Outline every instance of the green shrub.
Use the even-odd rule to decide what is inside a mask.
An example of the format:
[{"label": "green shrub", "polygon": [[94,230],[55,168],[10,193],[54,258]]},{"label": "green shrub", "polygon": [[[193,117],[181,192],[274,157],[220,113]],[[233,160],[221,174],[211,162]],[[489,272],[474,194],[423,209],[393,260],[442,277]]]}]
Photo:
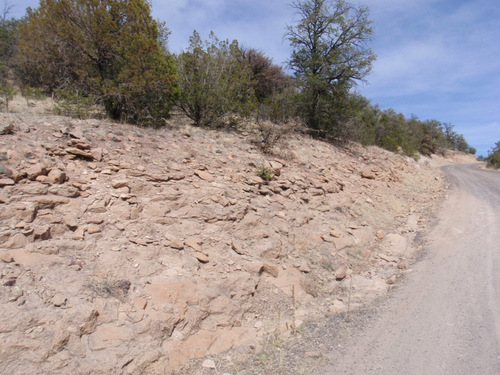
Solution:
[{"label": "green shrub", "polygon": [[497,150],[490,154],[486,159],[487,163],[487,167],[495,169],[500,169],[500,150]]},{"label": "green shrub", "polygon": [[253,108],[255,98],[252,85],[250,68],[240,62],[241,53],[237,41],[231,43],[227,41],[221,41],[211,32],[209,41],[202,42],[199,34],[195,31],[190,38],[190,45],[188,51],[180,54],[177,58],[177,62],[180,90],[180,96],[178,104],[182,111],[193,121],[196,126],[220,127],[226,125],[225,120],[229,118],[239,118],[231,115],[237,114],[240,118],[248,116]]},{"label": "green shrub", "polygon": [[67,0],[63,1],[41,0],[39,8],[29,11],[26,20],[19,25],[19,70],[24,84],[41,89],[45,92],[52,93],[56,90],[77,91],[80,98],[96,97],[111,118],[144,125],[155,125],[164,123],[163,119],[167,117],[177,95],[176,76],[173,60],[166,52],[165,47],[167,32],[163,25],[158,23],[151,17],[149,0]]},{"label": "green shrub", "polygon": [[99,116],[95,116],[100,112],[97,103],[98,101],[96,97],[92,95],[82,95],[76,88],[64,89],[54,90],[55,98],[55,114],[75,118],[86,119]]},{"label": "green shrub", "polygon": [[272,181],[275,177],[275,171],[271,168],[264,166],[260,165],[262,166],[258,166],[256,171],[256,175],[263,179],[263,180],[267,182]]}]

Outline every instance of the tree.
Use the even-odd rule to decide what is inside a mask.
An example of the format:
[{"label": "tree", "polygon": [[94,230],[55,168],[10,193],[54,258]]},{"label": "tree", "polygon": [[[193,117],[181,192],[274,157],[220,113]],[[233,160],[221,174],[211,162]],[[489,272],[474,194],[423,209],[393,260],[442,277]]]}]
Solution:
[{"label": "tree", "polygon": [[8,112],[9,108],[9,101],[13,99],[15,91],[11,83],[11,70],[13,66],[12,60],[15,54],[16,34],[16,29],[19,21],[14,19],[8,19],[8,16],[12,8],[8,1],[3,1],[3,8],[0,15],[0,98],[3,102],[3,105]]},{"label": "tree", "polygon": [[350,89],[365,78],[370,71],[375,57],[374,53],[366,46],[373,33],[371,22],[368,18],[368,8],[362,6],[357,7],[343,0],[297,0],[292,3],[300,19],[295,25],[288,26],[286,34],[293,48],[293,52],[289,64],[298,79],[301,90],[301,109],[306,125],[317,131],[335,132],[344,119],[342,115],[343,107]]},{"label": "tree", "polygon": [[489,152],[489,154],[485,159],[489,168],[500,169],[500,141],[497,141],[495,145]]},{"label": "tree", "polygon": [[181,91],[178,104],[182,111],[193,120],[196,126],[211,126],[215,127],[223,125],[224,117],[229,114],[245,115],[249,113],[255,97],[251,80],[251,72],[247,65],[241,62],[242,55],[237,41],[220,41],[212,31],[208,41],[202,42],[199,34],[195,30],[190,39],[190,45],[188,51],[181,53],[177,58],[179,81]]},{"label": "tree", "polygon": [[272,59],[266,56],[261,51],[251,48],[242,48],[241,51],[243,59],[243,63],[247,65],[251,73],[251,77],[254,88],[257,105],[256,117],[257,121],[262,120],[270,120],[276,123],[283,123],[295,115],[293,102],[296,93],[292,78],[285,73],[282,67],[273,63]]},{"label": "tree", "polygon": [[73,90],[84,96],[89,95],[96,95],[112,118],[143,124],[158,124],[162,118],[167,117],[173,101],[177,93],[175,68],[171,57],[165,53],[163,44],[165,33],[160,24],[153,20],[150,14],[150,4],[148,0],[41,0],[39,8],[28,12],[27,20],[20,25],[19,57],[20,71],[25,84],[41,88],[50,93],[57,89]]},{"label": "tree", "polygon": [[262,52],[252,48],[242,48],[241,51],[244,63],[247,64],[251,71],[255,87],[255,96],[260,104],[275,93],[284,90],[289,84],[289,80],[281,66],[274,64],[272,60],[266,56]]}]

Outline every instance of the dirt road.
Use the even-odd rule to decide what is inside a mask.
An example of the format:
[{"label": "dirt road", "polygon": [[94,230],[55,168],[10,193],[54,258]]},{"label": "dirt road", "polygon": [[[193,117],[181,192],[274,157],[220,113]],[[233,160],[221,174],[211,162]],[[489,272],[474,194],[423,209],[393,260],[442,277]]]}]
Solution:
[{"label": "dirt road", "polygon": [[408,273],[408,282],[397,291],[385,304],[382,310],[363,330],[355,333],[333,350],[331,365],[321,370],[317,374],[376,374],[421,375],[500,374],[500,172],[480,170],[477,165],[452,165],[443,169],[450,180],[449,195],[441,208],[436,226],[430,235],[427,255]]}]

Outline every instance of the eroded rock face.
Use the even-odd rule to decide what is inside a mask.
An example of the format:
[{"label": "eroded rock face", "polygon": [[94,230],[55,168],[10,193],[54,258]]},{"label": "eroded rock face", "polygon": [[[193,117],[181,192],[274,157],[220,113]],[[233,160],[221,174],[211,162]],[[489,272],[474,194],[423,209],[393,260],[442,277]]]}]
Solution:
[{"label": "eroded rock face", "polygon": [[[249,342],[256,346],[279,311],[286,330],[291,328],[292,309],[301,320],[345,309],[342,299],[352,276],[356,293],[352,296],[351,308],[359,306],[367,295],[375,297],[385,292],[389,280],[412,251],[411,240],[422,223],[417,213],[425,211],[428,195],[438,195],[443,182],[432,178],[434,171],[417,167],[413,161],[373,148],[356,148],[349,154],[327,144],[291,135],[280,156],[264,156],[252,144],[250,135],[207,132],[175,122],[170,129],[154,130],[93,120],[84,121],[22,115],[22,122],[13,115],[0,114],[0,129],[11,127],[21,132],[1,131],[0,142],[2,153],[0,185],[0,372],[12,374],[48,372],[101,373],[153,374],[178,369],[187,358],[220,352]],[[274,180],[265,181],[255,173],[259,165],[275,170]]]}]

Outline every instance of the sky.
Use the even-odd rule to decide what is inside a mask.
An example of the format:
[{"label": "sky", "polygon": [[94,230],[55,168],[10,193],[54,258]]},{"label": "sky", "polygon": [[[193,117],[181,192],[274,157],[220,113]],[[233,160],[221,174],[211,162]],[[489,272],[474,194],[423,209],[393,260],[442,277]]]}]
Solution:
[{"label": "sky", "polygon": [[[358,86],[358,91],[382,109],[392,108],[408,117],[415,115],[421,120],[433,119],[455,125],[454,130],[464,135],[469,144],[477,149],[477,155],[486,155],[500,137],[500,1],[492,0],[351,0],[352,4],[368,6],[375,33],[369,47],[378,55],[371,73],[367,78],[368,84]],[[155,18],[165,22],[170,31],[169,49],[176,54],[189,46],[189,37],[195,29],[201,34],[202,39],[207,39],[210,31],[214,31],[219,39],[237,39],[242,46],[259,49],[276,63],[285,66],[292,50],[284,36],[286,26],[295,23],[294,9],[289,5],[293,0],[152,0],[152,11]],[[38,7],[38,0],[8,0],[13,7],[11,13],[15,18],[24,15],[26,7]]]}]

